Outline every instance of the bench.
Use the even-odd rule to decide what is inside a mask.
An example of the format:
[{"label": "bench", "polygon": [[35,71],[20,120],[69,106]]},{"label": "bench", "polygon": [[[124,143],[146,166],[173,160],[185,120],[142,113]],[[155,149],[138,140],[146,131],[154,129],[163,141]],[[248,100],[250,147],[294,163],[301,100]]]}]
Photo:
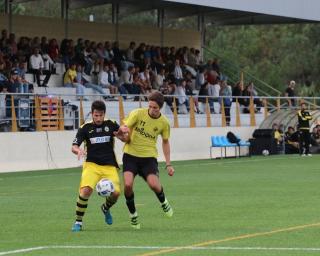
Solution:
[{"label": "bench", "polygon": [[[211,160],[213,158],[212,155],[212,149],[215,148],[220,148],[220,158],[227,158],[227,148],[234,148],[235,152],[234,156],[231,157],[240,157],[241,155],[241,148],[244,147],[250,147],[250,143],[245,141],[241,140],[237,143],[230,143],[227,138],[226,136],[211,136],[210,156]],[[237,149],[238,147],[238,151],[237,153]],[[224,155],[223,157],[223,153],[224,151]]]}]

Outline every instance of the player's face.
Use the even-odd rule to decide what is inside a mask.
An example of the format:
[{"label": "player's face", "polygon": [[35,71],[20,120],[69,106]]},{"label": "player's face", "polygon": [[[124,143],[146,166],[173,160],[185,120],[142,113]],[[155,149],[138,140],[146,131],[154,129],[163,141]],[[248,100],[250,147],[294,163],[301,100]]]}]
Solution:
[{"label": "player's face", "polygon": [[101,125],[103,123],[105,115],[105,112],[97,110],[94,110],[92,114],[92,116],[94,124],[99,125]]},{"label": "player's face", "polygon": [[158,118],[160,115],[160,108],[158,104],[154,101],[149,101],[149,105],[148,112],[150,116],[154,118]]}]

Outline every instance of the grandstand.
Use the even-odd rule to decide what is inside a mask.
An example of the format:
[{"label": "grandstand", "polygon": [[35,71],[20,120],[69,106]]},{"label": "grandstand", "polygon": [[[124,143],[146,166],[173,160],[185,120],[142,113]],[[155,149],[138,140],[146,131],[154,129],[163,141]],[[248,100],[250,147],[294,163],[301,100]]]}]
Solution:
[{"label": "grandstand", "polygon": [[[223,3],[212,1],[138,1],[81,1],[75,0],[61,1],[61,19],[12,15],[11,10],[12,5],[21,2],[17,0],[10,1],[5,0],[5,14],[0,16],[3,32],[1,41],[2,61],[5,65],[2,72],[9,79],[18,66],[23,72],[24,78],[32,89],[25,95],[11,97],[7,94],[2,94],[0,98],[1,129],[7,131],[30,131],[76,129],[80,123],[90,118],[90,101],[104,97],[107,103],[107,116],[120,122],[133,108],[146,106],[145,97],[145,89],[161,90],[164,94],[169,93],[163,111],[170,119],[172,128],[203,127],[213,127],[210,133],[224,133],[228,130],[237,131],[241,125],[246,131],[243,135],[245,139],[249,139],[250,135],[260,124],[264,126],[277,115],[288,99],[279,97],[280,92],[237,67],[205,47],[204,42],[205,25],[258,24],[318,22],[319,17],[314,11],[319,2],[314,1],[306,6],[300,1],[292,1],[287,5],[280,5],[275,1],[269,1],[267,5],[259,3],[251,3],[249,9],[247,3]],[[112,4],[112,24],[68,20],[68,13],[70,9],[84,8],[101,4]],[[158,10],[158,27],[136,27],[118,23],[119,17],[153,9]],[[51,74],[49,81],[42,87],[44,76],[39,79],[31,66],[29,60],[35,48],[40,48],[42,57],[47,52],[53,63],[48,70]],[[187,16],[198,16],[198,31],[165,29],[164,20]],[[100,86],[100,75],[105,64],[116,66],[116,85],[120,94],[111,95],[109,87],[96,90],[94,86]],[[52,109],[52,99],[57,99],[54,125],[41,126],[44,122],[39,115],[37,108],[42,97],[48,97],[47,106]],[[82,94],[77,94],[79,89],[66,87],[64,80],[65,73],[70,67],[70,62],[79,65],[79,73],[86,79],[78,81],[83,88]],[[130,65],[134,66],[136,80],[132,83],[139,90],[131,92],[122,87],[127,70]],[[254,81],[255,88],[245,93],[231,96],[228,92],[231,86],[238,84],[243,87],[249,81]],[[225,94],[207,94],[216,84],[219,88],[224,83],[228,85]],[[189,95],[180,85],[181,79],[190,80]],[[19,102],[29,98],[27,108],[21,109]],[[200,85],[207,80],[209,85],[202,95]],[[5,84],[2,92],[26,92],[14,91]],[[233,105],[225,105],[226,100],[232,97]],[[176,77],[177,71],[181,70],[182,77]],[[201,152],[206,152],[209,145],[205,143],[205,147]],[[188,107],[193,100],[194,107]],[[315,107],[313,99],[309,103]],[[210,60],[220,59],[219,63]],[[207,60],[202,56],[206,52]],[[162,67],[165,71],[161,77]],[[206,153],[200,158],[208,157]],[[11,32],[14,38],[8,37]],[[2,136],[12,136],[6,133]]]}]

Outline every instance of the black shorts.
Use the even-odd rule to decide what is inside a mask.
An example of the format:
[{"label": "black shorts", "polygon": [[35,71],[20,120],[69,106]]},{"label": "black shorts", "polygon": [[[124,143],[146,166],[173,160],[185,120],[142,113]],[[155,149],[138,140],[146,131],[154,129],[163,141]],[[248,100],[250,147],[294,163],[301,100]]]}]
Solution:
[{"label": "black shorts", "polygon": [[131,154],[124,153],[123,156],[123,172],[131,172],[136,176],[137,174],[146,179],[149,174],[154,174],[158,176],[159,176],[158,163],[156,158],[152,157],[138,157],[130,155]]}]

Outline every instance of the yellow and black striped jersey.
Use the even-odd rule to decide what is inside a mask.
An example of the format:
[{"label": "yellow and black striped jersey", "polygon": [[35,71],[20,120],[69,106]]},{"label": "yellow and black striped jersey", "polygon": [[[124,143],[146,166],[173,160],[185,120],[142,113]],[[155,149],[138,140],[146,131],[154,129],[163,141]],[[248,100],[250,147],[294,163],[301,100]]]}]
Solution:
[{"label": "yellow and black striped jersey", "polygon": [[86,143],[87,153],[86,162],[91,162],[95,163],[99,165],[110,165],[118,167],[114,151],[114,136],[113,132],[118,131],[119,127],[118,123],[114,121],[110,120],[104,120],[104,122],[99,126],[93,123],[93,121],[86,123],[80,127],[72,144],[80,146],[84,142]]}]

